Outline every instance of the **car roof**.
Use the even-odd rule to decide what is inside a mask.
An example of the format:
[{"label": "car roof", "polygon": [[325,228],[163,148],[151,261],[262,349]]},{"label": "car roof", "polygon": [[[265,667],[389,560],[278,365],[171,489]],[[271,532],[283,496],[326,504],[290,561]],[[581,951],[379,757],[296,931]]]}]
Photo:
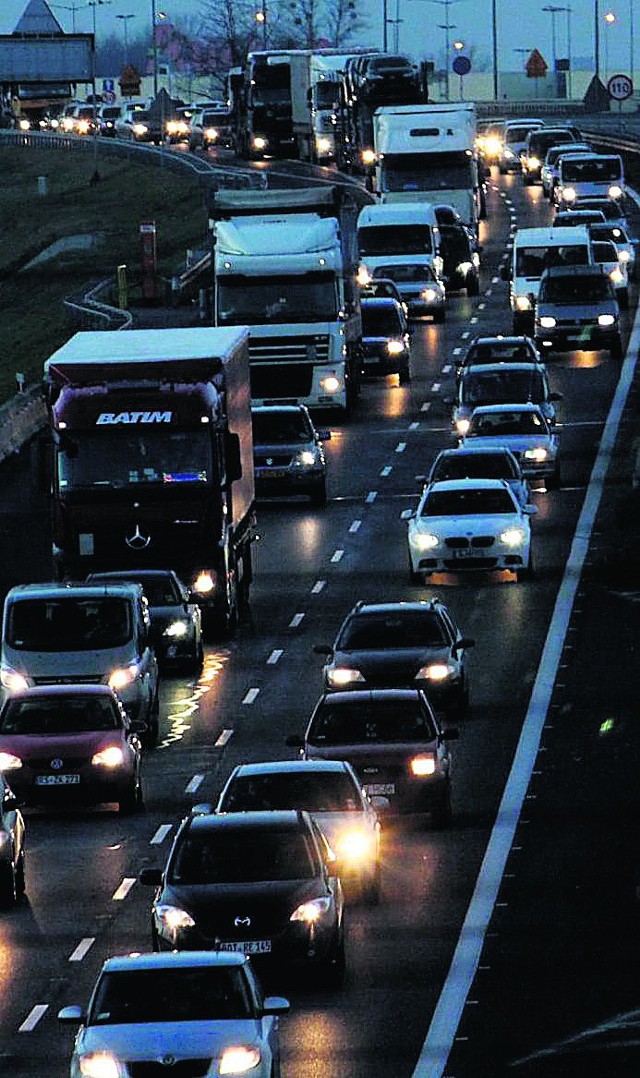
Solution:
[{"label": "car roof", "polygon": [[251,414],[294,414],[307,413],[308,410],[304,404],[291,404],[289,405],[259,405],[251,406]]},{"label": "car roof", "polygon": [[530,402],[524,402],[520,403],[497,404],[487,405],[480,405],[472,411],[472,418],[477,415],[501,413],[512,412],[516,413],[527,412],[532,412],[542,416],[541,410],[539,406]]},{"label": "car roof", "polygon": [[547,246],[551,243],[558,246],[569,244],[574,245],[580,240],[588,241],[588,233],[584,225],[579,224],[575,226],[556,226],[552,225],[541,227],[518,229],[515,235],[516,246],[539,247]]},{"label": "car roof", "polygon": [[87,578],[87,583],[104,581],[108,582],[129,581],[136,582],[143,579],[165,578],[168,577],[176,578],[176,574],[174,570],[164,569],[156,569],[144,568],[137,570],[128,569],[120,571],[115,570],[102,572],[102,571],[89,574]]},{"label": "car roof", "polygon": [[582,277],[597,276],[605,276],[601,266],[597,265],[574,265],[572,266],[559,266],[549,267],[543,271],[543,276],[550,277],[573,277],[578,276]]},{"label": "car roof", "polygon": [[326,773],[343,773],[350,769],[345,761],[335,760],[319,760],[288,759],[277,761],[267,761],[238,764],[232,774],[235,778],[240,775],[244,777],[271,774],[311,772]]},{"label": "car roof", "polygon": [[474,364],[463,368],[460,376],[464,379],[468,379],[472,377],[481,377],[485,374],[498,372],[502,375],[508,371],[529,373],[544,372],[544,363],[533,360],[528,361],[510,360],[506,362],[490,362]]},{"label": "car roof", "polygon": [[434,597],[426,600],[404,600],[385,602],[360,602],[356,606],[347,616],[365,614],[373,614],[397,612],[422,612],[426,609],[431,610],[436,606],[441,605],[442,601],[438,597]]},{"label": "car roof", "polygon": [[48,582],[17,585],[11,588],[7,595],[7,599],[52,598],[65,598],[69,596],[81,599],[109,596],[130,598],[133,594],[137,596],[142,590],[141,586],[134,582],[117,582],[103,584],[73,583],[64,583]]},{"label": "car roof", "polygon": [[111,957],[105,961],[102,968],[102,972],[122,972],[126,971],[201,967],[220,967],[237,968],[248,964],[247,956],[240,953],[213,951],[176,951],[153,953],[134,954]]},{"label": "car roof", "polygon": [[464,445],[443,449],[438,454],[435,460],[439,460],[445,457],[473,456],[480,455],[484,456],[489,455],[495,456],[506,455],[513,456],[512,452],[507,445],[498,445],[485,447],[474,445]]},{"label": "car roof", "polygon": [[491,336],[478,336],[473,338],[468,346],[468,350],[477,345],[495,345],[526,344],[535,349],[535,344],[532,338],[525,335],[495,335]]},{"label": "car roof", "polygon": [[375,700],[392,702],[404,700],[408,701],[425,700],[425,695],[422,690],[411,688],[381,688],[377,689],[346,691],[337,691],[325,692],[321,697],[319,703],[329,700],[333,705],[342,706],[347,706],[352,703],[361,703],[367,700]]},{"label": "car roof", "polygon": [[399,302],[395,297],[390,296],[368,297],[364,296],[361,300],[361,305],[369,308],[375,307],[399,309],[402,310],[401,304]]}]

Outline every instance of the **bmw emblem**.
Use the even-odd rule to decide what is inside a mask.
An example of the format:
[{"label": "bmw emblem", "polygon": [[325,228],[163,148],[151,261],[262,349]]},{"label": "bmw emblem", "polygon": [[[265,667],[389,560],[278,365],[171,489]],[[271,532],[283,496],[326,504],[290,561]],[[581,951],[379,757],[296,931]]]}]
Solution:
[{"label": "bmw emblem", "polygon": [[60,758],[55,758],[50,761],[50,765],[53,770],[61,770],[63,766],[63,760]]}]

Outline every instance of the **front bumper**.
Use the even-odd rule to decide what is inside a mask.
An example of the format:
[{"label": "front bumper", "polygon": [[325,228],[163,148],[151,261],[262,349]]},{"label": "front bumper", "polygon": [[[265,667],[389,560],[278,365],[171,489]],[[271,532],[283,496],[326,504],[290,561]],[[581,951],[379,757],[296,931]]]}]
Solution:
[{"label": "front bumper", "polygon": [[[300,922],[289,922],[285,929],[262,934],[260,939],[251,938],[250,944],[270,944],[270,950],[248,949],[252,961],[283,962],[289,965],[304,966],[329,961],[336,951],[340,929],[336,918],[310,926]],[[153,928],[154,940],[159,951],[207,950],[212,951],[240,948],[245,941],[241,937],[220,939],[200,931],[196,927],[173,934],[167,932],[154,917]]]},{"label": "front bumper", "polygon": [[[518,547],[507,547],[496,538],[482,537],[482,546],[479,539],[468,541],[458,546],[446,546],[443,541],[437,549],[422,552],[409,543],[409,553],[413,572],[418,573],[450,572],[455,573],[476,571],[481,572],[509,570],[513,572],[527,565],[529,556],[529,543],[524,543]],[[549,474],[536,471],[536,475]]]},{"label": "front bumper", "polygon": [[619,328],[601,327],[596,324],[588,325],[576,325],[561,325],[548,330],[536,325],[535,330],[535,344],[542,353],[549,353],[554,351],[607,350],[615,346],[619,341]]},{"label": "front bumper", "polygon": [[[71,759],[60,771],[47,771],[26,766],[8,773],[10,784],[17,797],[27,805],[52,807],[64,804],[93,805],[119,802],[130,794],[135,778],[133,767],[129,764],[110,769],[85,763],[76,767]],[[37,778],[62,780],[76,777],[78,782],[58,781],[54,784],[42,785],[36,783]]]},{"label": "front bumper", "polygon": [[409,362],[409,352],[408,348],[397,354],[393,355],[389,354],[385,346],[377,346],[364,344],[362,358],[362,374],[379,374],[383,375],[397,373],[406,368]]}]

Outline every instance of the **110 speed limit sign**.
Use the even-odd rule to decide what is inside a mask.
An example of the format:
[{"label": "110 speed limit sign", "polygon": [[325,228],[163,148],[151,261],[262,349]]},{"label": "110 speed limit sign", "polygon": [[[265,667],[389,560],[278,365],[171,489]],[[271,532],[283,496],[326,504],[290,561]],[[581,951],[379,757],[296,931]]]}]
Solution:
[{"label": "110 speed limit sign", "polygon": [[608,79],[607,88],[610,97],[615,100],[620,101],[625,100],[631,96],[633,92],[633,83],[630,77],[624,74],[617,74]]}]

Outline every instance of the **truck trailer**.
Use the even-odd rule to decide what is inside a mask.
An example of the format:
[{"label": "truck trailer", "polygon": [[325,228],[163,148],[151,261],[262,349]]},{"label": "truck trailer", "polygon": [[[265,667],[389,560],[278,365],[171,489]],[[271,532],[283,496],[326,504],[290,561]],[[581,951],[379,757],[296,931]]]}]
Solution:
[{"label": "truck trailer", "polygon": [[174,569],[203,608],[203,620],[209,636],[231,629],[248,597],[252,573],[251,544],[254,538],[255,511],[247,328],[200,328],[78,332],[44,363],[44,376],[50,417],[54,572],[57,580],[83,580],[91,571],[154,568]]}]

